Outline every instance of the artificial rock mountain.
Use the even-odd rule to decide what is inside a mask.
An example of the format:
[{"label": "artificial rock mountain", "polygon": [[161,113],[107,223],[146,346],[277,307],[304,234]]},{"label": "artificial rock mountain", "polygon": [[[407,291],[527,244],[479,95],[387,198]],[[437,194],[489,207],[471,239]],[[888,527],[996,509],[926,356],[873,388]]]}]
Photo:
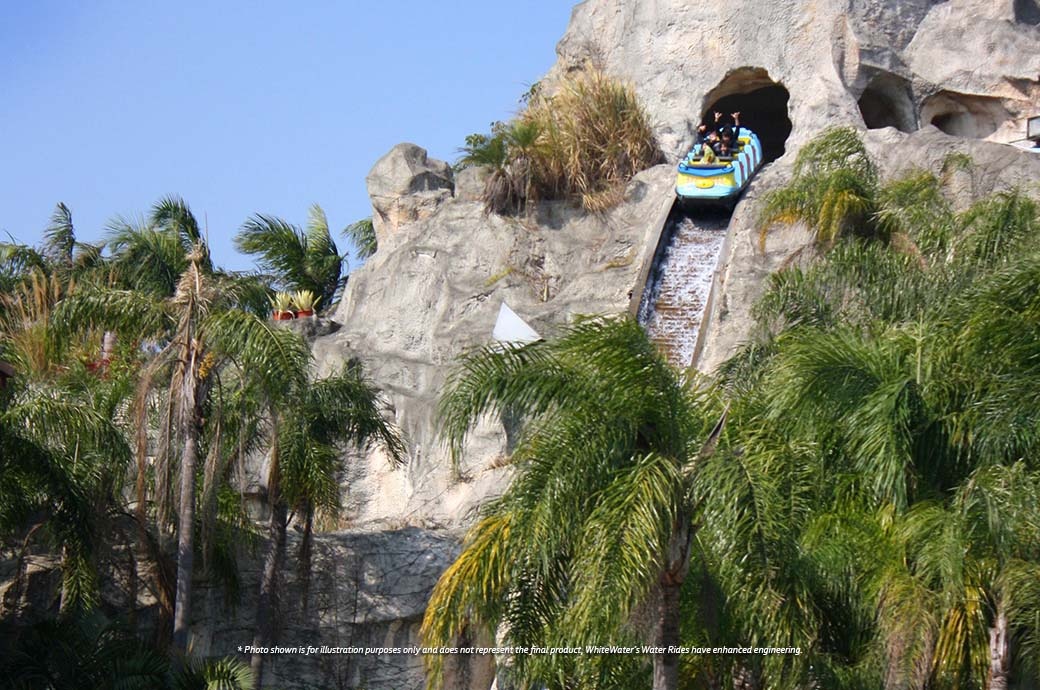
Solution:
[{"label": "artificial rock mountain", "polygon": [[[778,159],[759,174],[733,214],[718,263],[696,365],[710,372],[750,335],[750,309],[769,276],[812,241],[803,228],[791,227],[772,233],[764,251],[757,242],[756,199],[788,180],[798,148],[828,126],[847,125],[862,130],[869,150],[887,177],[918,167],[935,171],[950,152],[970,154],[976,167],[956,173],[952,185],[961,206],[990,192],[1040,181],[1040,157],[1006,144],[1023,136],[1025,116],[1040,114],[1040,11],[1033,0],[804,0],[716,3],[681,0],[589,0],[577,6],[557,50],[558,60],[540,86],[549,90],[560,76],[591,64],[634,85],[653,122],[661,147],[671,162],[685,151],[703,114],[716,108],[739,110]],[[461,352],[488,342],[502,300],[544,335],[579,314],[630,312],[638,301],[661,228],[672,203],[673,163],[643,171],[630,183],[623,205],[602,216],[588,216],[564,204],[545,204],[524,219],[485,216],[479,199],[483,171],[469,168],[456,176],[417,146],[402,144],[378,161],[367,178],[380,250],[353,276],[334,318],[342,328],[314,343],[321,369],[330,371],[346,358],[359,358],[390,400],[392,414],[410,440],[408,467],[392,471],[378,452],[357,459],[344,487],[345,499],[359,527],[411,525],[434,531],[465,526],[483,501],[505,487],[508,434],[494,419],[472,436],[458,477],[435,431],[435,403],[451,365]],[[490,661],[477,659],[447,686],[486,690]],[[419,620],[419,611],[401,622],[413,641]],[[411,663],[412,687],[422,687],[419,664]]]},{"label": "artificial rock mountain", "polygon": [[[750,309],[768,275],[807,247],[811,237],[799,226],[774,231],[762,250],[755,225],[757,199],[790,179],[793,159],[800,146],[831,125],[857,127],[886,177],[917,167],[935,171],[950,152],[969,154],[976,167],[955,173],[953,184],[961,206],[991,191],[1040,182],[1040,156],[1006,144],[1023,135],[1025,116],[1040,114],[1040,11],[1035,0],[588,0],[577,6],[557,50],[558,60],[540,86],[549,90],[562,75],[594,65],[636,87],[670,163],[642,172],[629,184],[623,204],[603,215],[588,215],[563,203],[544,204],[519,219],[485,214],[479,198],[484,172],[478,167],[455,175],[447,164],[429,159],[419,145],[399,144],[375,164],[367,180],[380,249],[353,275],[333,318],[339,328],[312,341],[321,374],[356,357],[387,396],[389,414],[408,438],[408,462],[394,470],[377,451],[352,457],[342,489],[351,529],[319,535],[315,542],[316,566],[305,607],[295,573],[288,573],[281,644],[400,647],[414,644],[426,600],[438,576],[458,550],[458,536],[484,500],[502,490],[510,475],[503,465],[510,441],[503,425],[492,419],[473,435],[460,468],[454,469],[436,433],[436,403],[448,371],[461,352],[488,342],[503,300],[544,336],[581,313],[626,313],[637,303],[673,198],[674,161],[688,147],[701,116],[712,109],[740,110],[746,123],[761,133],[772,162],[755,177],[728,224],[701,333],[697,367],[709,372],[735,350],[751,331]],[[264,685],[283,688],[330,687],[406,690],[424,687],[421,660],[408,656],[304,658],[272,657]],[[226,655],[251,637],[258,567],[244,573],[244,600],[230,613],[202,583],[193,628],[196,652]],[[454,668],[446,688],[487,690],[494,680],[490,657]]]},{"label": "artificial rock mountain", "polygon": [[[718,365],[748,336],[749,309],[768,274],[809,241],[798,227],[772,234],[764,253],[754,240],[755,199],[787,180],[798,147],[829,126],[846,125],[864,130],[865,142],[887,176],[915,167],[936,170],[947,153],[969,153],[978,165],[956,182],[963,200],[1038,179],[1040,157],[1001,143],[1024,136],[1024,117],[1040,113],[1040,26],[1030,1],[902,0],[707,3],[682,0],[590,0],[577,6],[557,50],[558,60],[540,85],[548,90],[561,75],[592,64],[633,85],[651,117],[665,155],[673,162],[689,145],[702,114],[719,106],[741,111],[745,122],[764,135],[766,149],[786,153],[756,177],[729,224],[697,366],[706,371]],[[375,382],[389,394],[395,417],[411,440],[408,469],[390,471],[381,457],[367,458],[349,483],[350,504],[359,521],[451,526],[462,524],[487,495],[499,490],[506,474],[497,467],[507,448],[501,424],[491,424],[472,440],[458,482],[434,429],[436,399],[453,360],[466,349],[487,343],[503,299],[543,335],[581,313],[621,313],[639,296],[660,226],[672,202],[673,163],[647,170],[632,181],[624,203],[603,217],[586,215],[563,204],[545,204],[527,218],[486,217],[479,202],[481,170],[467,169],[454,178],[445,163],[430,161],[419,147],[402,143],[383,157],[367,177],[380,249],[352,278],[334,319],[343,326],[337,333],[318,339],[314,349],[325,371],[353,356],[364,361]]]},{"label": "artificial rock mountain", "polygon": [[[767,149],[780,156],[757,176],[734,213],[722,247],[700,343],[698,367],[709,372],[750,335],[750,307],[763,288],[766,277],[811,243],[803,227],[774,231],[764,250],[757,244],[756,199],[788,180],[798,148],[828,126],[847,125],[863,130],[865,142],[887,177],[915,167],[936,170],[951,151],[969,154],[977,164],[953,181],[960,205],[993,191],[1040,180],[1040,157],[1004,143],[1022,136],[1025,115],[1040,114],[1040,13],[1030,0],[853,0],[706,3],[681,0],[589,0],[577,6],[542,88],[550,89],[560,76],[592,64],[634,85],[653,122],[661,147],[671,162],[684,152],[703,113],[716,107],[741,111],[747,123],[763,133]],[[465,350],[487,343],[503,300],[543,335],[579,314],[631,312],[638,301],[673,195],[673,162],[644,171],[629,184],[623,204],[602,216],[587,215],[563,203],[543,204],[525,218],[486,216],[479,198],[485,172],[468,168],[457,175],[418,146],[401,143],[376,163],[367,179],[380,249],[351,279],[334,318],[340,329],[313,342],[322,373],[359,358],[390,404],[388,411],[408,437],[409,459],[405,468],[392,469],[378,451],[354,457],[342,489],[353,531],[329,534],[318,541],[330,559],[364,564],[354,540],[367,544],[375,531],[403,574],[402,605],[394,604],[389,586],[356,621],[345,618],[360,588],[349,579],[327,578],[311,592],[325,602],[324,615],[288,614],[282,639],[341,644],[346,639],[415,644],[425,598],[457,547],[456,537],[485,500],[505,487],[508,434],[495,419],[473,434],[460,468],[455,471],[436,433],[436,401],[451,365]],[[373,659],[338,659],[339,677],[328,665],[274,659],[272,681],[284,687],[364,687],[390,690],[424,687],[420,660],[393,656],[377,664]],[[248,623],[248,603],[237,622],[214,613],[199,622],[214,653],[231,651],[229,644]],[[489,656],[455,668],[445,687],[487,690],[494,675]]]}]

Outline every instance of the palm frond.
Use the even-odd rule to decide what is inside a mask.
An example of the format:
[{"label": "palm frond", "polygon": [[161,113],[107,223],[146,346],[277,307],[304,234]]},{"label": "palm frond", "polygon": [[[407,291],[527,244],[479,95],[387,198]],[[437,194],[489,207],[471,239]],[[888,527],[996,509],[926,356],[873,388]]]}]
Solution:
[{"label": "palm frond", "polygon": [[70,209],[63,203],[59,202],[56,207],[51,217],[50,224],[44,232],[44,239],[43,252],[51,262],[64,267],[71,268],[73,261],[73,252],[76,245],[75,234]]},{"label": "palm frond", "polygon": [[303,410],[311,434],[320,443],[350,442],[364,448],[374,442],[381,444],[395,465],[403,462],[405,455],[404,443],[397,429],[385,420],[378,391],[365,377],[359,365],[346,367],[336,374],[313,382],[308,388]]},{"label": "palm frond", "polygon": [[266,320],[248,312],[233,309],[215,312],[205,317],[202,328],[216,350],[236,361],[239,366],[263,383],[266,395],[271,399],[279,400],[304,387],[310,359],[310,354],[302,337],[292,330],[275,328]]},{"label": "palm frond", "polygon": [[131,221],[118,217],[109,223],[106,241],[112,252],[112,267],[117,278],[125,287],[167,297],[175,292],[178,280],[187,268],[187,250],[177,234],[156,227],[143,221]]},{"label": "palm frond", "polygon": [[235,245],[238,250],[244,253],[258,256],[258,263],[262,269],[292,278],[299,278],[303,273],[303,267],[306,262],[306,238],[298,228],[276,217],[257,214],[244,223],[235,238]]},{"label": "palm frond", "polygon": [[232,657],[212,659],[190,659],[182,669],[173,675],[172,686],[175,690],[254,690],[254,680],[249,665]]},{"label": "palm frond", "polygon": [[619,470],[616,477],[596,498],[596,503],[584,526],[582,541],[576,550],[570,605],[566,623],[575,641],[582,640],[592,643],[624,625],[632,613],[644,600],[664,568],[673,529],[683,514],[682,504],[684,484],[682,474],[673,459],[650,454],[634,463],[632,467]]},{"label": "palm frond", "polygon": [[155,226],[168,230],[180,240],[182,247],[186,253],[198,244],[205,244],[206,239],[203,235],[196,219],[187,203],[181,197],[171,195],[162,198],[153,206],[150,220]]},{"label": "palm frond", "polygon": [[69,337],[74,333],[90,329],[108,330],[126,333],[133,333],[142,338],[159,338],[168,332],[172,324],[165,304],[146,293],[134,290],[97,289],[93,290],[80,290],[62,300],[56,307],[52,316],[52,323],[59,337]]},{"label": "palm frond", "polygon": [[342,235],[351,242],[355,250],[355,255],[362,262],[376,253],[378,247],[378,243],[372,218],[370,217],[355,222],[349,225],[342,231]]},{"label": "palm frond", "polygon": [[954,251],[960,264],[968,266],[989,266],[1002,262],[1009,257],[1015,257],[1022,249],[1023,242],[1034,243],[1040,228],[1040,204],[1017,190],[1002,192],[976,203],[958,218],[963,234]]},{"label": "palm frond", "polygon": [[[435,647],[449,646],[472,622],[490,626],[502,595],[509,588],[513,557],[509,552],[511,523],[508,515],[485,517],[468,532],[461,554],[439,579],[431,595],[420,631],[424,646]],[[425,657],[432,690],[438,688],[442,681],[443,655],[435,654]]]}]

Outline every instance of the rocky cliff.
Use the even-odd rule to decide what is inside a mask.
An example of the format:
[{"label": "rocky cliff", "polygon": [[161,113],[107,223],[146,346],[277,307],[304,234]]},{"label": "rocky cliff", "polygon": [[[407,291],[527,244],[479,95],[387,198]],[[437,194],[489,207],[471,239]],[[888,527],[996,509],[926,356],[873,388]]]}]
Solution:
[{"label": "rocky cliff", "polygon": [[377,162],[368,178],[379,250],[360,271],[353,274],[334,318],[343,326],[335,333],[315,341],[315,352],[322,370],[334,369],[346,358],[361,358],[374,382],[389,396],[395,418],[409,442],[410,456],[406,470],[391,470],[378,452],[360,460],[347,483],[348,502],[355,522],[449,526],[467,522],[473,509],[490,493],[501,489],[507,472],[502,465],[508,440],[495,419],[475,436],[461,467],[453,470],[435,429],[437,398],[454,361],[467,349],[488,343],[503,300],[541,334],[550,334],[555,326],[583,313],[620,313],[629,307],[645,258],[655,250],[654,232],[671,206],[672,170],[662,165],[638,175],[629,186],[624,204],[603,216],[586,214],[565,203],[543,204],[528,217],[485,215],[480,199],[479,171],[465,169],[456,182],[445,164],[427,160],[425,150],[402,143]]},{"label": "rocky cliff", "polygon": [[[725,3],[678,0],[588,0],[577,6],[542,88],[551,89],[561,75],[593,64],[634,85],[653,119],[662,147],[671,160],[685,150],[703,113],[741,111],[743,121],[761,134],[770,163],[756,178],[726,227],[700,341],[698,367],[710,372],[750,335],[750,308],[768,275],[807,247],[810,237],[798,226],[775,231],[763,251],[757,243],[756,199],[787,180],[798,147],[829,125],[858,127],[887,175],[917,166],[935,170],[950,151],[971,155],[977,166],[954,181],[962,203],[993,190],[1040,181],[1040,156],[1006,145],[1023,134],[1025,115],[1040,114],[1040,15],[1035,0],[741,0]],[[354,457],[343,487],[352,531],[321,536],[331,570],[358,557],[352,544],[367,531],[416,526],[423,530],[382,531],[372,544],[393,554],[400,544],[419,544],[429,559],[396,563],[408,593],[421,592],[407,611],[393,608],[391,590],[373,620],[340,625],[344,608],[359,591],[348,576],[325,578],[313,591],[330,603],[326,614],[290,615],[289,631],[329,636],[323,643],[343,644],[345,638],[413,641],[422,600],[457,546],[437,530],[465,526],[481,503],[506,485],[508,437],[500,420],[490,420],[474,437],[460,468],[453,469],[436,433],[436,401],[453,362],[464,350],[487,343],[503,300],[543,335],[581,313],[619,313],[634,308],[672,202],[673,169],[669,164],[643,172],[628,186],[624,202],[606,215],[587,215],[563,203],[544,204],[524,217],[486,216],[479,200],[483,171],[472,168],[457,174],[416,145],[401,144],[376,163],[368,179],[380,249],[353,275],[334,318],[340,330],[316,339],[314,349],[322,372],[357,357],[388,398],[388,411],[408,437],[407,467],[394,470],[377,452]],[[287,659],[276,674],[284,687],[335,686],[336,671]],[[418,667],[412,663],[401,676],[369,669],[366,688],[421,687]],[[221,636],[209,632],[213,652],[230,651]],[[471,682],[457,687],[487,688],[487,675]]]},{"label": "rocky cliff", "polygon": [[[557,50],[559,60],[541,84],[548,90],[564,74],[593,64],[633,84],[652,117],[662,147],[673,159],[686,149],[703,114],[716,109],[741,112],[743,121],[761,134],[768,157],[778,158],[756,178],[730,223],[701,349],[700,368],[710,371],[747,335],[747,312],[762,278],[808,241],[796,228],[775,234],[765,254],[753,247],[754,200],[786,179],[797,147],[830,125],[847,125],[866,130],[867,143],[888,171],[930,166],[954,149],[972,155],[978,163],[976,192],[1027,181],[1035,163],[1029,155],[997,143],[1023,137],[1024,116],[1040,110],[1040,31],[1035,0],[911,0],[734,2],[589,0],[578,5]],[[618,313],[630,307],[671,201],[671,170],[666,165],[643,173],[632,184],[622,205],[604,216],[586,215],[562,203],[544,205],[526,218],[486,216],[479,202],[481,169],[464,170],[456,180],[446,163],[429,160],[421,148],[403,143],[378,161],[368,178],[379,245],[379,252],[353,276],[334,318],[343,328],[316,342],[315,350],[324,371],[353,356],[365,362],[374,381],[388,392],[395,417],[410,439],[410,462],[404,471],[390,471],[380,456],[362,458],[345,486],[355,520],[437,526],[464,523],[474,507],[503,484],[506,434],[493,419],[475,439],[459,476],[454,476],[435,431],[435,402],[453,360],[468,348],[488,342],[499,306],[504,300],[543,334],[579,313]]]}]

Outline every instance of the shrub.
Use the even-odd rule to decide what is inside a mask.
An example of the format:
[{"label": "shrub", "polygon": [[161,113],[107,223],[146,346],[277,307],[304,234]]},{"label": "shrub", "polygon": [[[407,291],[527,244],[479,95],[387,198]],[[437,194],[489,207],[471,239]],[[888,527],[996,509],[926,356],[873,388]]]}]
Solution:
[{"label": "shrub", "polygon": [[817,244],[831,247],[840,235],[852,232],[872,234],[873,228],[867,228],[875,212],[878,181],[876,166],[870,158],[857,132],[849,127],[829,129],[803,147],[796,158],[793,178],[789,184],[766,195],[759,217],[760,245],[764,249],[766,236],[771,226],[776,223],[803,222],[813,231]]},{"label": "shrub", "polygon": [[313,312],[321,300],[321,296],[316,296],[313,291],[307,290],[300,290],[292,293],[291,298],[292,307],[297,311],[308,312]]},{"label": "shrub", "polygon": [[490,135],[470,135],[467,139],[459,165],[489,165],[494,169],[486,183],[484,201],[488,212],[507,213],[521,212],[531,201],[565,199],[576,201],[588,211],[602,211],[618,203],[628,180],[638,172],[662,160],[648,117],[630,86],[614,80],[597,70],[590,69],[564,81],[551,96],[535,89],[528,98],[527,108],[510,123],[494,123]]}]

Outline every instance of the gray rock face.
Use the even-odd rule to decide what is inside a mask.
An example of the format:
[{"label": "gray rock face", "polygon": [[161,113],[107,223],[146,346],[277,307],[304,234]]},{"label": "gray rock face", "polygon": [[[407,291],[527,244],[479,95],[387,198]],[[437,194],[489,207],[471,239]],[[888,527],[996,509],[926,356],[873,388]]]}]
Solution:
[{"label": "gray rock face", "polygon": [[446,448],[437,440],[436,404],[451,366],[465,350],[489,343],[500,305],[504,301],[539,332],[546,335],[578,314],[621,313],[628,307],[646,253],[655,250],[647,240],[657,218],[671,206],[672,167],[660,166],[637,176],[628,187],[626,204],[602,216],[590,216],[562,203],[544,205],[529,219],[486,215],[479,200],[453,199],[380,238],[379,251],[352,277],[334,318],[343,325],[335,334],[317,339],[313,347],[322,373],[336,369],[345,358],[359,357],[374,382],[389,396],[395,418],[409,442],[410,456],[406,470],[392,470],[378,451],[357,459],[347,480],[347,500],[355,520],[363,523],[443,525],[466,523],[475,507],[502,487],[508,472],[500,466],[507,447],[501,424],[493,420],[475,434],[458,476],[453,472]]},{"label": "gray rock face", "polygon": [[[743,122],[758,128],[780,158],[760,173],[734,215],[713,293],[700,367],[716,366],[748,332],[747,312],[765,276],[809,241],[799,228],[777,230],[764,253],[753,251],[754,199],[786,180],[797,148],[829,125],[868,128],[871,143],[925,128],[891,150],[872,144],[882,161],[910,164],[960,148],[983,160],[1019,155],[1009,147],[973,146],[969,139],[1004,142],[1022,135],[1022,115],[1040,102],[1040,32],[1013,0],[849,0],[710,3],[681,1],[588,0],[578,5],[557,51],[559,60],[542,83],[549,91],[562,75],[592,63],[633,84],[649,112],[666,153],[684,152],[703,113],[717,107],[741,109]],[[487,343],[497,310],[503,299],[542,334],[580,313],[618,313],[628,307],[630,291],[638,291],[655,224],[672,199],[670,167],[664,166],[637,177],[624,204],[606,216],[587,216],[562,204],[548,205],[523,220],[484,215],[479,200],[483,170],[463,170],[456,185],[447,166],[412,144],[401,144],[382,157],[368,177],[381,249],[352,279],[335,318],[343,329],[316,342],[315,350],[324,371],[353,355],[365,361],[375,383],[388,392],[396,419],[408,435],[411,453],[406,471],[391,471],[376,453],[358,459],[345,482],[354,519],[364,522],[452,525],[466,522],[475,506],[502,487],[508,473],[500,467],[506,448],[501,424],[491,419],[475,436],[457,477],[436,435],[436,403],[451,365],[465,349]],[[789,117],[790,131],[777,125]]]},{"label": "gray rock face", "polygon": [[428,215],[443,201],[451,197],[454,186],[452,170],[446,162],[429,159],[426,150],[414,144],[403,143],[395,146],[376,163],[365,179],[375,212],[373,220],[378,239],[381,244],[385,236],[403,223],[415,221]]},{"label": "gray rock face", "polygon": [[457,173],[455,180],[455,197],[464,201],[480,201],[487,180],[491,173],[491,168],[487,166],[468,166]]},{"label": "gray rock face", "polygon": [[[625,203],[605,215],[589,216],[563,204],[546,204],[521,219],[485,215],[479,198],[486,170],[469,169],[455,179],[447,163],[430,160],[420,147],[402,143],[377,162],[367,178],[380,250],[352,276],[334,319],[341,327],[313,342],[320,374],[356,356],[389,400],[388,412],[404,431],[410,452],[406,468],[392,469],[378,451],[353,456],[343,481],[348,520],[371,533],[326,533],[316,542],[310,606],[289,605],[283,644],[411,645],[431,587],[458,549],[454,533],[396,528],[409,524],[431,528],[465,526],[485,499],[502,491],[508,479],[506,435],[501,420],[488,420],[473,434],[461,465],[454,470],[437,436],[436,405],[453,363],[467,349],[487,344],[503,300],[544,336],[581,313],[624,313],[643,286],[660,227],[673,201],[674,168],[669,164],[643,172],[628,187]],[[1035,184],[1040,178],[1040,157],[1000,144],[1022,136],[1024,115],[1040,114],[1040,20],[1025,0],[786,0],[728,2],[588,0],[577,6],[544,87],[591,62],[634,85],[650,114],[663,149],[673,158],[687,149],[702,115],[713,108],[740,109],[745,123],[759,129],[779,158],[758,174],[728,224],[704,326],[698,367],[710,372],[751,335],[751,308],[770,272],[807,253],[811,239],[803,227],[774,228],[763,250],[758,244],[757,199],[788,180],[797,148],[830,125],[863,129],[868,147],[889,176],[915,165],[933,170],[951,150],[971,154],[978,167],[973,173],[957,173],[958,205],[1003,186]],[[278,687],[419,688],[423,682],[419,658],[287,657],[276,659],[270,683]],[[216,592],[200,596],[197,642],[200,650],[223,654],[249,639],[253,602],[242,602],[243,616],[221,614]],[[492,671],[479,663],[459,669],[447,687],[486,690]],[[290,571],[288,602],[298,601],[302,584]],[[251,597],[259,574],[250,571],[244,581]]]},{"label": "gray rock face", "polygon": [[[726,96],[747,95],[763,86],[781,85],[790,96],[788,113],[793,126],[788,148],[796,147],[827,125],[894,126],[909,132],[931,122],[952,134],[1005,142],[1022,136],[1022,119],[1040,100],[1040,32],[1013,0],[852,0],[715,3],[678,0],[631,2],[624,0],[588,0],[575,7],[570,26],[557,49],[559,60],[544,82],[550,88],[555,79],[590,62],[632,83],[651,113],[665,152],[677,155],[684,152],[703,113]],[[746,119],[755,117],[751,102],[742,110]]]},{"label": "gray rock face", "polygon": [[[457,535],[412,529],[369,533],[344,532],[319,534],[313,542],[312,571],[309,581],[302,580],[296,568],[286,568],[281,600],[284,622],[277,645],[286,648],[313,646],[319,650],[309,654],[304,650],[265,654],[265,686],[286,690],[308,690],[312,688],[364,688],[368,690],[422,690],[425,686],[421,656],[406,653],[360,654],[320,652],[320,647],[401,648],[419,646],[418,629],[433,585],[458,552]],[[221,589],[209,583],[198,581],[194,611],[192,649],[202,655],[239,655],[238,646],[251,644],[256,603],[256,588],[243,589],[243,598],[234,608],[226,606]],[[480,687],[488,688],[494,676],[491,657],[457,657],[454,673],[468,677]],[[246,561],[242,574],[243,582],[259,582],[262,558]],[[290,531],[287,563],[296,563],[300,536]]]}]

